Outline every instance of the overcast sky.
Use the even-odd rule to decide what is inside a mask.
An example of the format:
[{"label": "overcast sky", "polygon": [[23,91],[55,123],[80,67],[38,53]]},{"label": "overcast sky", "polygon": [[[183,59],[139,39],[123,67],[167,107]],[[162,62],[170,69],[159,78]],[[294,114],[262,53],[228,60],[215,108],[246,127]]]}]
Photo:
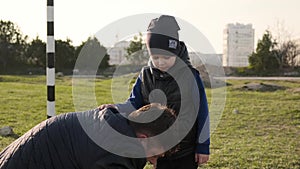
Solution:
[{"label": "overcast sky", "polygon": [[[186,0],[182,1],[176,0],[127,0],[109,0],[105,1],[101,0],[54,0],[55,21],[55,38],[64,40],[68,38],[72,40],[74,45],[78,45],[90,36],[92,36],[104,28],[120,19],[139,14],[154,13],[174,15],[192,25],[206,37],[217,53],[222,53],[222,46],[223,30],[226,24],[233,23],[252,24],[255,31],[255,41],[262,36],[265,30],[269,28],[272,32],[279,28],[278,24],[282,26],[295,38],[300,38],[300,0],[203,0]],[[0,0],[0,19],[5,21],[10,20],[18,25],[23,34],[27,35],[31,38],[38,36],[45,41],[46,37],[46,0]],[[114,35],[111,39],[121,39],[125,37],[115,37],[118,32],[131,25],[125,24],[115,30]],[[146,27],[142,30],[136,31],[146,31]]]}]

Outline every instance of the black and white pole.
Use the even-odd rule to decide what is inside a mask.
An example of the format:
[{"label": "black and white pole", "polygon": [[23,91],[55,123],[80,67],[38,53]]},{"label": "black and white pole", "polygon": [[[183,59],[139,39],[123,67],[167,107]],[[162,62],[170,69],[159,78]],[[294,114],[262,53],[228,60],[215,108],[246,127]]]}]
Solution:
[{"label": "black and white pole", "polygon": [[46,70],[47,86],[47,118],[49,118],[53,116],[55,116],[55,48],[54,29],[54,0],[47,0],[47,43],[46,48],[47,66]]}]

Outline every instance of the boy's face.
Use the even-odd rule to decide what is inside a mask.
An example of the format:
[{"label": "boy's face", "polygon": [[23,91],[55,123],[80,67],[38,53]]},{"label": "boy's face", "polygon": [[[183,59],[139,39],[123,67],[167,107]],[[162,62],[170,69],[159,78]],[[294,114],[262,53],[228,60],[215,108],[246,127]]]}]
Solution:
[{"label": "boy's face", "polygon": [[159,55],[151,55],[150,58],[151,59],[154,66],[154,67],[159,69],[160,70],[165,72],[174,65],[176,60],[176,56]]}]

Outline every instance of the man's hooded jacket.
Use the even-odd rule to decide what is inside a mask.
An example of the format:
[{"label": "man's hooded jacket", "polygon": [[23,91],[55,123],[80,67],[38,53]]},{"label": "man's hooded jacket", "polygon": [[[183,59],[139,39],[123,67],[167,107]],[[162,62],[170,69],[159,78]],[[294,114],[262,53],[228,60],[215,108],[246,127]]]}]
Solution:
[{"label": "man's hooded jacket", "polygon": [[136,137],[135,133],[128,123],[127,119],[113,109],[106,109],[102,111],[96,109],[85,112],[69,113],[53,117],[44,121],[33,128],[16,140],[0,153],[0,168],[3,169],[142,169],[147,161],[141,158],[128,158],[117,155],[106,150],[99,145],[106,143],[107,149],[114,148],[114,150],[127,151],[130,153],[133,151],[144,151],[139,143],[125,143],[120,139],[110,133],[112,128],[122,134],[131,137]]}]

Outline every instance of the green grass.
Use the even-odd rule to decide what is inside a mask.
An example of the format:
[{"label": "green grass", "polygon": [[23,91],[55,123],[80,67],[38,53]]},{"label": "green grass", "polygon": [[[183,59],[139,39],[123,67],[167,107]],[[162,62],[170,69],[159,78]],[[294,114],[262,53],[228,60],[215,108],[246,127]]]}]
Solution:
[{"label": "green grass", "polygon": [[[300,93],[295,93],[290,89],[300,88],[300,81],[261,81],[239,80],[231,80],[227,82],[233,85],[227,87],[226,105],[220,121],[216,130],[212,132],[211,141],[211,154],[209,163],[200,168],[300,168]],[[44,76],[0,76],[0,127],[7,126],[12,126],[16,134],[21,135],[40,122],[46,119],[46,80]],[[121,97],[116,98],[112,96],[110,79],[96,79],[95,83],[96,103],[91,99],[90,104],[85,104],[87,108],[106,103],[110,103],[126,99],[130,90],[127,86],[131,82],[125,81],[118,81],[113,93]],[[90,96],[83,96],[73,95],[72,86],[72,78],[64,77],[56,79],[56,110],[57,114],[75,111],[75,107],[73,101],[74,97],[82,97],[83,100]],[[251,82],[264,83],[271,83],[287,87],[287,89],[273,92],[261,92],[237,90],[236,86]],[[94,92],[85,87],[95,82],[88,80],[86,81],[82,80],[76,84],[78,91],[85,92]],[[14,137],[0,137],[0,151],[13,141]],[[212,89],[207,89],[207,94],[210,100]],[[240,113],[233,113],[233,110],[238,110]]]},{"label": "green grass", "polygon": [[[294,93],[287,89],[273,92],[260,92],[236,90],[234,86],[248,83],[248,81],[228,81],[234,85],[227,88],[227,97],[225,109],[217,129],[213,132],[211,140],[211,161],[202,168],[300,168],[300,103],[300,93]],[[281,81],[256,81],[258,82],[269,83],[281,85],[291,89],[300,87],[300,81],[294,81],[287,82]],[[239,110],[238,114],[231,112],[235,109]]]}]

